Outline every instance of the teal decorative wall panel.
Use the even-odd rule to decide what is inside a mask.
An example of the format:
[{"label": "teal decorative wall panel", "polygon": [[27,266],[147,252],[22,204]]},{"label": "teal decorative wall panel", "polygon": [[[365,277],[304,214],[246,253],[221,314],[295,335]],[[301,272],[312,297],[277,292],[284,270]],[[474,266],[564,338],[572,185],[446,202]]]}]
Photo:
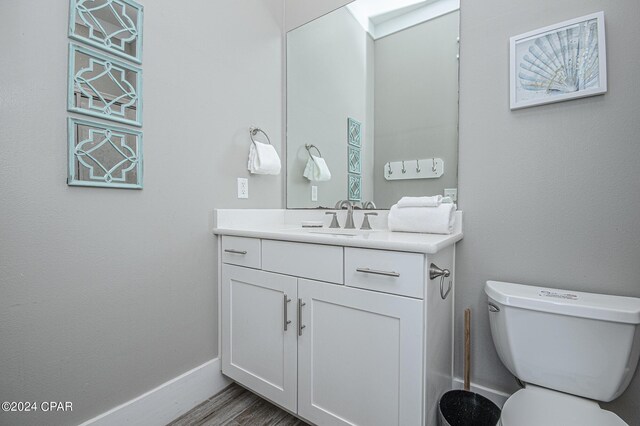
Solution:
[{"label": "teal decorative wall panel", "polygon": [[361,174],[361,152],[359,148],[351,146],[348,146],[348,172],[350,173]]},{"label": "teal decorative wall panel", "polygon": [[142,44],[143,6],[132,0],[70,0],[69,37],[138,63],[142,63]]},{"label": "teal decorative wall panel", "polygon": [[142,132],[91,121],[69,118],[68,123],[68,184],[74,186],[89,186],[119,188],[142,189]]},{"label": "teal decorative wall panel", "polygon": [[361,145],[361,123],[355,119],[348,117],[348,143],[353,146],[360,147]]},{"label": "teal decorative wall panel", "polygon": [[362,193],[361,186],[361,176],[352,174],[348,174],[348,201],[361,201],[361,196],[362,198],[361,191]]},{"label": "teal decorative wall panel", "polygon": [[69,64],[68,107],[69,111],[76,112],[138,126],[142,126],[142,70],[138,68],[83,47],[71,43],[69,50]]}]

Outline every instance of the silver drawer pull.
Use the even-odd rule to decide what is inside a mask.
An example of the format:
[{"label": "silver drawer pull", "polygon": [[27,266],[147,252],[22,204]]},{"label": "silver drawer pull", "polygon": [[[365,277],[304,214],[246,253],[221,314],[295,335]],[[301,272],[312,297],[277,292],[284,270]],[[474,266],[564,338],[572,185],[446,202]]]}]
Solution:
[{"label": "silver drawer pull", "polygon": [[247,251],[243,251],[231,249],[225,249],[224,251],[227,253],[242,255],[246,255],[247,253]]},{"label": "silver drawer pull", "polygon": [[357,268],[356,271],[358,272],[371,274],[387,276],[394,277],[400,277],[400,273],[398,273],[394,271],[386,271],[376,270],[368,268]]}]

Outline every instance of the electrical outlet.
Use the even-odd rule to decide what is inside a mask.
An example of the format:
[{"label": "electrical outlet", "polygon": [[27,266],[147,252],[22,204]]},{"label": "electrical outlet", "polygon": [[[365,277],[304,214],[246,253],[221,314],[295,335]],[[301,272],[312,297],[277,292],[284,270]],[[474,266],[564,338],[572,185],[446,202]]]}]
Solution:
[{"label": "electrical outlet", "polygon": [[455,202],[457,201],[457,188],[452,188],[446,189],[445,187],[444,192],[444,197],[450,197],[454,203]]},{"label": "electrical outlet", "polygon": [[315,186],[311,186],[311,201],[317,201],[318,199],[318,187],[314,185]]},{"label": "electrical outlet", "polygon": [[248,187],[248,179],[246,178],[237,178],[237,197],[240,199],[245,199],[249,198]]}]

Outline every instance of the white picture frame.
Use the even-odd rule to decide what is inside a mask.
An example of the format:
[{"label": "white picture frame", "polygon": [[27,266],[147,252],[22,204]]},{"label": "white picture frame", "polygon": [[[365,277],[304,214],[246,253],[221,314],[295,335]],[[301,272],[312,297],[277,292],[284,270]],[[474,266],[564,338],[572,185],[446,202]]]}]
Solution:
[{"label": "white picture frame", "polygon": [[601,11],[518,35],[510,38],[510,109],[514,110],[544,104],[603,94],[607,92],[605,28],[604,23],[604,12]]}]

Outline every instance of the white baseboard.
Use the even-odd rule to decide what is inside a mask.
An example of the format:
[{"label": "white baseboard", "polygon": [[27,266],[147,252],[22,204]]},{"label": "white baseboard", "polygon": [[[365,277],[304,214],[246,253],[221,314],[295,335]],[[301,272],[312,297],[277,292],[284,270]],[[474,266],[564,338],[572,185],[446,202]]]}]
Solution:
[{"label": "white baseboard", "polygon": [[152,426],[165,425],[185,413],[223,389],[231,382],[221,374],[221,367],[219,358],[215,358],[127,402],[81,424],[80,426]]},{"label": "white baseboard", "polygon": [[[507,393],[499,391],[483,386],[472,383],[470,383],[470,391],[481,395],[487,398],[496,404],[501,410],[506,400],[512,395]],[[463,389],[464,385],[462,378],[454,377],[453,382],[453,389]]]}]

